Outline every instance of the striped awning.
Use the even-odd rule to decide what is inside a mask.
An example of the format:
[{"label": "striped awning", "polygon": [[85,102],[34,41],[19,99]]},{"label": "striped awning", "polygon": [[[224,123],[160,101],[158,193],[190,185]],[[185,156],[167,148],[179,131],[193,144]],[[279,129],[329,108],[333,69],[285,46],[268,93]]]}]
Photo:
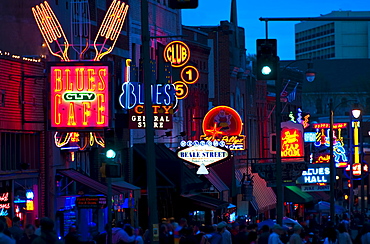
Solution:
[{"label": "striped awning", "polygon": [[[253,178],[253,199],[251,202],[252,205],[258,213],[262,213],[270,209],[272,209],[276,207],[276,195],[271,187],[267,187],[266,181],[259,176],[258,173],[249,173]],[[236,177],[240,183],[243,176],[243,173],[247,174],[247,167],[238,168],[235,172]],[[248,172],[252,172],[250,166]]]}]

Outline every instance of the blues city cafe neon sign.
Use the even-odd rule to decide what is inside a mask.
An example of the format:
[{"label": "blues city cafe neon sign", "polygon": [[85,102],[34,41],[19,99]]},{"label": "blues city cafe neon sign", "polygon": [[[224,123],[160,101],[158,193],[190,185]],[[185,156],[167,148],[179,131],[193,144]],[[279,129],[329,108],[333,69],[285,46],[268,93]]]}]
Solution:
[{"label": "blues city cafe neon sign", "polygon": [[227,106],[219,106],[211,109],[205,116],[202,124],[203,134],[200,138],[201,141],[208,141],[212,142],[216,141],[220,144],[225,144],[225,147],[231,150],[245,150],[245,136],[241,135],[243,128],[243,124],[240,116],[237,111]]},{"label": "blues city cafe neon sign", "polygon": [[67,63],[50,63],[49,67],[50,77],[50,127],[59,129],[64,128],[76,129],[97,128],[109,127],[110,108],[109,103],[109,90],[110,82],[109,78],[110,72],[110,64],[101,62],[95,62],[75,63],[69,62]]},{"label": "blues city cafe neon sign", "polygon": [[230,153],[227,149],[211,146],[206,144],[204,145],[200,145],[198,144],[197,146],[193,146],[185,148],[183,148],[177,151],[177,155],[179,158],[184,160],[193,165],[198,166],[204,165],[206,167],[219,163],[226,160],[230,158],[231,154]]},{"label": "blues city cafe neon sign", "polygon": [[[175,86],[172,84],[152,84],[151,87],[151,93],[153,113],[154,125],[154,129],[172,129],[172,119],[173,109],[177,106],[178,100],[177,101]],[[120,94],[119,101],[121,107],[129,111],[129,129],[143,129],[146,125],[145,121],[144,100],[144,84],[137,82],[125,82],[122,86],[122,93]]]},{"label": "blues city cafe neon sign", "polygon": [[304,171],[302,171],[302,176],[299,177],[296,182],[298,184],[308,184],[325,183],[329,183],[330,181],[330,168],[328,164],[314,164],[309,166],[308,165],[308,169]]}]

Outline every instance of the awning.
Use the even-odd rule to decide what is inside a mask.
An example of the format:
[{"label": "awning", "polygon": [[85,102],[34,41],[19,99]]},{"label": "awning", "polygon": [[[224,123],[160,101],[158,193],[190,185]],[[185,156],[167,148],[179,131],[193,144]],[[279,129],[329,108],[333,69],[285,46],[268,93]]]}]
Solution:
[{"label": "awning", "polygon": [[[249,173],[253,178],[253,199],[251,203],[255,210],[260,213],[264,212],[270,209],[274,209],[276,206],[276,195],[271,187],[267,187],[266,182],[266,181],[259,176],[258,173]],[[242,167],[244,168],[240,168],[235,171],[236,177],[240,183],[243,176],[243,173],[247,174],[247,167]],[[252,172],[250,167],[248,172]]]},{"label": "awning", "polygon": [[329,201],[330,197],[330,195],[322,191],[318,191],[314,192],[306,192],[309,194],[313,197],[316,202],[323,201]]},{"label": "awning", "polygon": [[204,175],[210,182],[219,192],[228,191],[230,190],[227,185],[223,182],[213,169],[210,168],[208,171],[209,171],[209,174],[206,174]]},{"label": "awning", "polygon": [[[58,173],[67,177],[73,180],[90,188],[102,194],[106,195],[108,190],[108,187],[100,182],[97,181],[73,169],[68,169],[64,170],[57,170],[57,174]],[[113,195],[117,195],[121,194],[121,192],[112,188],[112,193]]]},{"label": "awning", "polygon": [[[126,192],[129,193],[133,193],[133,196],[138,198],[140,195],[141,188],[133,185],[125,181],[121,180],[119,181],[113,181],[112,184],[112,188],[117,190],[118,191],[122,193]],[[127,194],[126,198],[128,196]]]},{"label": "awning", "polygon": [[228,208],[229,204],[230,203],[221,200],[203,195],[199,194],[193,195],[194,194],[190,194],[186,195],[180,195],[183,197],[187,198],[191,200],[196,204],[200,206],[205,207],[211,209],[217,209]]},{"label": "awning", "polygon": [[307,203],[313,201],[314,198],[309,194],[305,192],[302,192],[302,191],[299,187],[295,186],[287,186],[285,187],[284,188],[284,202],[303,203]]}]

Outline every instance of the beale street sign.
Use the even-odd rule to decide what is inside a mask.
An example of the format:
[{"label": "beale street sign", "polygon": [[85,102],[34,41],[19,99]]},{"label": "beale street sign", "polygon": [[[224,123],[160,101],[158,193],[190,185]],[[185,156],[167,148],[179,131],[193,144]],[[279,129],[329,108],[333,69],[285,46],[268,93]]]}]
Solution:
[{"label": "beale street sign", "polygon": [[177,151],[177,155],[179,158],[184,160],[191,164],[195,165],[196,166],[201,166],[202,164],[207,167],[208,166],[216,164],[226,160],[230,158],[231,155],[229,151],[225,149],[207,145],[202,146],[198,145],[199,146],[194,146],[181,149]]}]

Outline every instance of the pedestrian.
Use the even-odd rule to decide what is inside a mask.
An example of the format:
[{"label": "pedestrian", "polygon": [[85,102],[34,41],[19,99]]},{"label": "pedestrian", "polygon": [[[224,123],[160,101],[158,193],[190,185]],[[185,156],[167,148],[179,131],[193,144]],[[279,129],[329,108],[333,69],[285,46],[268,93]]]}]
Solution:
[{"label": "pedestrian", "polygon": [[58,240],[58,238],[55,232],[53,231],[54,227],[54,221],[47,217],[43,217],[40,221],[41,231],[41,235],[34,239],[35,240],[31,243],[34,244],[62,244],[63,242]]},{"label": "pedestrian", "polygon": [[338,227],[339,234],[338,235],[338,244],[352,244],[352,241],[347,229],[346,225],[344,223],[340,223]]},{"label": "pedestrian", "polygon": [[168,232],[167,225],[165,224],[161,224],[159,231],[159,243],[162,244],[170,244],[170,236]]},{"label": "pedestrian", "polygon": [[332,222],[328,222],[328,226],[325,232],[326,239],[325,237],[324,242],[323,244],[337,244],[338,242],[337,232],[335,228],[332,226]]},{"label": "pedestrian", "polygon": [[224,221],[223,221],[219,223],[218,227],[219,229],[219,226],[223,226],[223,230],[224,229],[222,233],[222,244],[232,244],[232,239],[230,231],[227,228],[227,223]]},{"label": "pedestrian", "polygon": [[16,241],[20,240],[23,236],[24,231],[23,230],[21,227],[21,221],[19,217],[13,217],[12,222],[12,227],[11,227],[8,229],[12,236]]},{"label": "pedestrian", "polygon": [[23,237],[16,243],[19,244],[32,244],[33,240],[37,238],[38,237],[35,233],[36,228],[35,227],[35,226],[31,224],[27,224],[25,227]]},{"label": "pedestrian", "polygon": [[69,227],[69,231],[65,237],[64,240],[65,240],[65,244],[81,244],[86,243],[81,240],[81,236],[78,234],[77,230],[77,226],[73,225]]},{"label": "pedestrian", "polygon": [[268,244],[282,244],[284,243],[280,240],[280,236],[283,232],[283,228],[278,224],[274,224],[274,226],[272,228],[272,232],[269,237],[268,242]]},{"label": "pedestrian", "polygon": [[196,244],[198,243],[196,238],[195,237],[193,233],[193,229],[190,227],[186,226],[182,228],[180,232],[181,238],[180,236],[179,244]]},{"label": "pedestrian", "polygon": [[258,239],[258,243],[261,244],[268,244],[268,240],[270,235],[270,229],[268,225],[263,225],[261,229],[261,233]]},{"label": "pedestrian", "polygon": [[241,224],[240,226],[239,224],[239,232],[235,235],[234,239],[234,241],[235,239],[234,244],[242,244],[246,243],[248,239],[247,226],[245,224]]},{"label": "pedestrian", "polygon": [[144,244],[143,235],[143,231],[141,227],[137,227],[139,228],[135,228],[134,232],[137,237],[136,238],[136,244]]},{"label": "pedestrian", "polygon": [[210,244],[214,233],[214,229],[213,226],[209,225],[206,225],[204,228],[204,234],[201,239],[200,244]]},{"label": "pedestrian", "polygon": [[126,243],[134,242],[136,240],[136,236],[135,235],[129,236],[128,233],[122,228],[126,225],[125,224],[123,221],[119,221],[116,225],[116,227],[112,228],[112,243],[115,244],[119,244],[121,240],[122,241]]},{"label": "pedestrian", "polygon": [[3,244],[14,244],[16,243],[14,239],[5,234],[4,235],[4,230],[6,230],[6,223],[4,221],[0,220],[0,243]]},{"label": "pedestrian", "polygon": [[253,231],[248,234],[246,243],[249,244],[255,244],[257,243],[257,239],[258,237],[257,232]]},{"label": "pedestrian", "polygon": [[102,232],[95,238],[96,244],[106,244],[107,240],[107,232],[109,224],[107,223],[104,228],[104,231]]},{"label": "pedestrian", "polygon": [[292,244],[302,244],[302,239],[300,235],[302,231],[303,227],[297,224],[295,224],[293,228],[294,233],[291,236],[289,240],[289,243]]},{"label": "pedestrian", "polygon": [[180,236],[181,238],[180,232],[182,228],[187,226],[187,219],[183,218],[181,218],[177,227],[175,227],[174,232],[174,242],[175,244],[179,244]]},{"label": "pedestrian", "polygon": [[365,223],[363,227],[364,229],[363,234],[361,236],[361,244],[370,244],[370,223],[368,222],[366,223]]}]

